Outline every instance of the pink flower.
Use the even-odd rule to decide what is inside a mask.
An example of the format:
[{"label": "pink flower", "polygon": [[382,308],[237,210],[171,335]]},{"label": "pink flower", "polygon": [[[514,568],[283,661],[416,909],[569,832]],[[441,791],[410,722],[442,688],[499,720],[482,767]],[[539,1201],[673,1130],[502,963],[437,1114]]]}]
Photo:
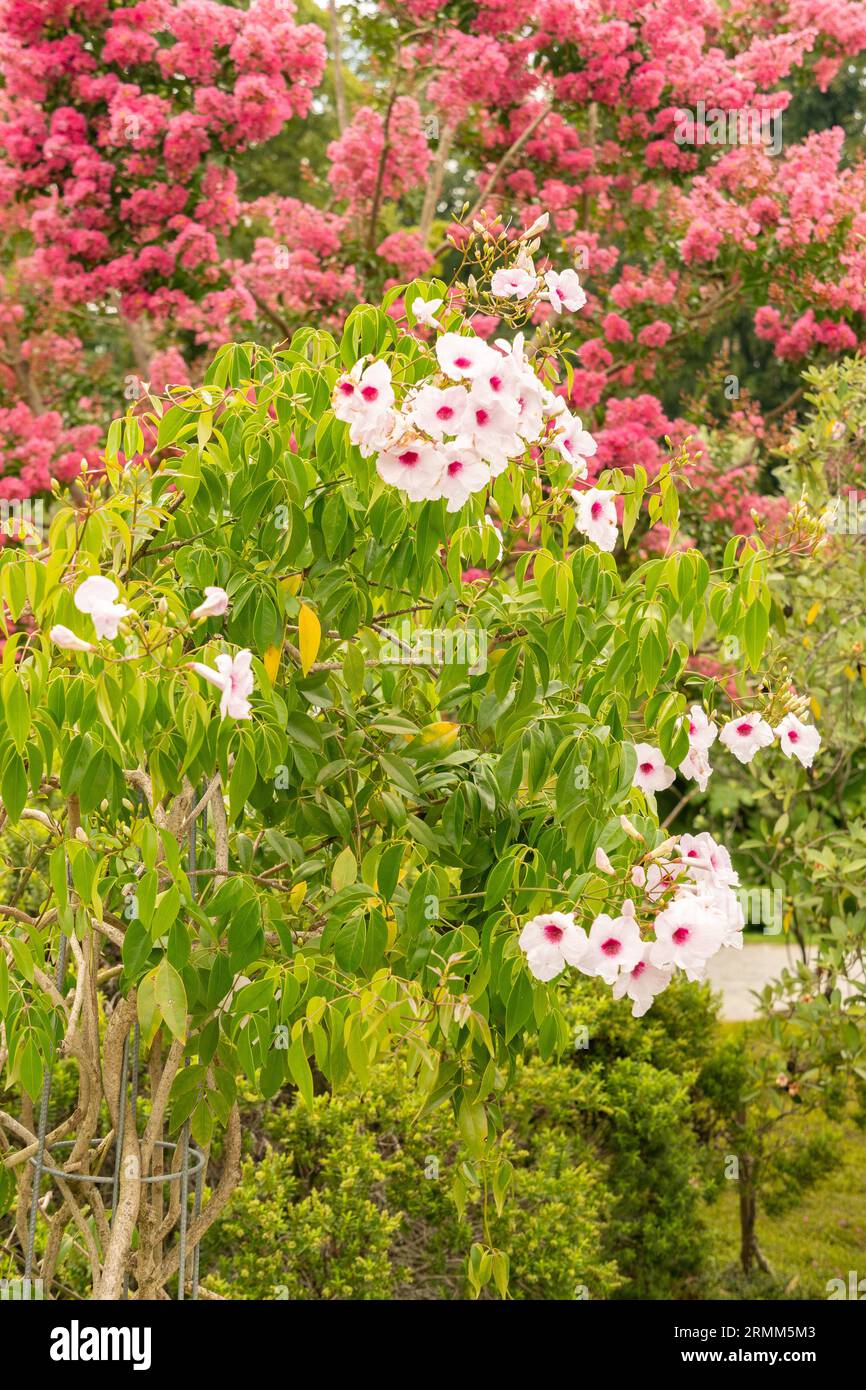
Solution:
[{"label": "pink flower", "polygon": [[616,1000],[626,996],[633,1001],[632,1017],[642,1017],[652,1005],[654,998],[664,990],[670,982],[673,972],[673,966],[659,968],[650,962],[651,943],[642,943],[642,953],[640,959],[629,970],[622,970],[613,984],[612,995]]},{"label": "pink flower", "polygon": [[776,728],[775,733],[780,742],[783,753],[788,757],[795,756],[805,768],[810,768],[821,744],[821,735],[815,727],[804,724],[794,714],[788,714]]},{"label": "pink flower", "polygon": [[586,932],[575,924],[573,915],[554,912],[535,917],[524,926],[519,938],[519,945],[526,955],[528,968],[537,979],[548,981],[558,975],[567,963],[573,966],[579,965],[587,946]]},{"label": "pink flower", "polygon": [[97,637],[116,638],[120,620],[134,610],[114,602],[119,592],[117,585],[105,577],[96,575],[88,578],[77,589],[74,596],[74,604],[79,611],[91,616]]},{"label": "pink flower", "polygon": [[227,592],[218,586],[207,586],[204,591],[206,600],[190,613],[191,620],[221,616],[226,613],[229,605],[229,600]]},{"label": "pink flower", "polygon": [[665,764],[662,753],[657,748],[645,743],[636,743],[637,764],[632,784],[645,792],[655,792],[667,789],[675,779],[675,771]]},{"label": "pink flower", "polygon": [[578,312],[586,303],[586,295],[581,286],[577,271],[567,268],[564,272],[548,271],[544,277],[547,288],[547,297],[555,312],[560,313],[564,308],[571,312]]},{"label": "pink flower", "polygon": [[252,717],[248,697],[254,689],[254,678],[251,671],[251,651],[243,649],[233,658],[227,653],[222,653],[216,657],[216,670],[198,662],[188,663],[189,668],[195,671],[201,677],[221,690],[220,711],[222,718],[247,719]]},{"label": "pink flower", "polygon": [[587,975],[599,976],[609,984],[614,982],[621,970],[630,971],[642,957],[643,947],[631,902],[627,900],[623,905],[622,915],[614,919],[606,914],[599,915],[594,921],[589,933],[587,948],[578,964],[579,969]]},{"label": "pink flower", "polygon": [[742,764],[748,764],[759,749],[770,746],[773,742],[775,736],[769,726],[761,716],[747,715],[729,722],[722,729],[719,736],[720,740]]},{"label": "pink flower", "polygon": [[617,540],[617,519],[614,493],[603,489],[591,488],[583,492],[573,494],[577,505],[576,528],[603,551],[611,552],[614,548]]},{"label": "pink flower", "polygon": [[83,652],[91,652],[95,650],[92,644],[80,638],[68,628],[62,625],[55,625],[50,631],[49,636],[51,641],[64,650]]}]

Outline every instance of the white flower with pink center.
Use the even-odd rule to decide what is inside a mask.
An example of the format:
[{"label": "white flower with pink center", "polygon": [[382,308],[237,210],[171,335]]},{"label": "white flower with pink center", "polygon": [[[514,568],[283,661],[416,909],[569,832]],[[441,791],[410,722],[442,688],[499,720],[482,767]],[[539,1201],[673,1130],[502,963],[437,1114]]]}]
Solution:
[{"label": "white flower with pink center", "polygon": [[501,268],[495,271],[491,279],[491,290],[494,296],[501,298],[514,298],[518,300],[524,299],[531,295],[537,284],[537,277],[527,269],[516,265],[509,268]]},{"label": "white flower with pink center", "polygon": [[591,488],[585,491],[572,493],[578,509],[575,522],[576,528],[603,551],[611,552],[615,547],[617,539],[617,518],[614,493],[603,489]]},{"label": "white flower with pink center", "polygon": [[360,416],[371,422],[393,407],[395,400],[390,369],[384,361],[374,361],[365,367],[363,358],[349,372],[338,379],[332,395],[332,406],[338,419],[350,423]]},{"label": "white flower with pink center", "polygon": [[578,966],[587,946],[586,932],[576,925],[572,914],[553,912],[537,916],[525,924],[519,938],[519,945],[526,955],[528,967],[533,975],[540,980],[548,981],[560,974],[566,964]]},{"label": "white flower with pink center", "polygon": [[221,691],[220,710],[222,718],[247,719],[252,717],[248,698],[254,687],[254,679],[251,669],[251,651],[243,649],[233,659],[229,653],[218,654],[215,663],[215,670],[199,662],[188,663],[189,667],[205,680],[214,685]]},{"label": "white flower with pink center", "polygon": [[510,399],[492,398],[486,393],[480,394],[473,388],[470,392],[465,421],[465,432],[484,457],[503,466],[508,458],[517,456],[523,452],[524,443],[516,431],[519,409],[516,401]]},{"label": "white flower with pink center", "polygon": [[576,271],[571,268],[561,272],[548,271],[544,277],[547,288],[547,297],[554,311],[558,313],[564,308],[570,312],[578,312],[586,303],[586,295],[581,286],[579,277]]},{"label": "white flower with pink center", "polygon": [[438,487],[443,467],[443,459],[435,446],[427,440],[409,435],[404,437],[397,446],[378,455],[376,463],[377,471],[384,481],[405,491],[411,501],[416,502],[432,499],[440,495]]},{"label": "white flower with pink center", "polygon": [[779,739],[782,751],[788,757],[795,756],[805,768],[810,768],[821,744],[821,735],[815,727],[802,723],[794,714],[788,714],[775,729],[775,735]]},{"label": "white flower with pink center", "polygon": [[656,939],[652,944],[649,958],[651,963],[659,968],[678,967],[693,981],[704,979],[708,960],[723,946],[727,930],[726,917],[712,898],[684,890],[677,894],[670,904],[657,915],[654,926]]},{"label": "white flower with pink center", "polygon": [[433,439],[440,440],[447,436],[452,437],[461,433],[467,417],[469,394],[464,386],[455,385],[442,389],[428,383],[414,394],[407,403],[409,416],[415,425]]},{"label": "white flower with pink center", "polygon": [[646,743],[636,743],[637,763],[632,784],[646,793],[664,790],[671,786],[675,778],[675,771],[667,766],[660,750]]},{"label": "white flower with pink center", "polygon": [[478,338],[448,332],[439,337],[436,344],[436,355],[440,366],[447,376],[456,381],[467,379],[474,379],[495,365],[495,355],[493,349]]},{"label": "white flower with pink center", "polygon": [[[553,444],[566,462],[573,467],[578,478],[585,478],[587,474],[587,459],[597,452],[597,444],[592,435],[583,429],[581,420],[566,410],[558,415],[553,440]],[[614,511],[614,526],[616,523],[616,516]]]},{"label": "white flower with pink center", "polygon": [[527,376],[534,382],[534,373],[529,369],[524,372],[519,371],[512,357],[503,353],[499,350],[492,350],[491,362],[473,379],[473,394],[480,398],[511,400],[515,401],[521,387]]},{"label": "white flower with pink center", "polygon": [[443,464],[438,482],[436,495],[448,498],[446,508],[447,512],[456,512],[463,506],[471,495],[482,490],[490,481],[490,468],[474,449],[458,441],[441,445],[439,452]]},{"label": "white flower with pink center", "polygon": [[689,714],[688,735],[691,748],[705,752],[711,747],[717,736],[718,732],[716,724],[710,720],[704,710],[696,704],[691,707]]},{"label": "white flower with pink center", "polygon": [[702,832],[697,835],[684,834],[679,838],[678,851],[688,870],[690,876],[697,884],[716,885],[739,885],[739,876],[733,867],[730,854],[726,847],[716,842],[709,832]]},{"label": "white flower with pink center", "polygon": [[770,747],[774,740],[773,730],[760,715],[744,715],[727,723],[722,729],[719,735],[720,742],[729,749],[742,764],[748,764],[760,748]]},{"label": "white flower with pink center", "polygon": [[660,968],[652,964],[650,960],[651,943],[643,943],[642,956],[630,970],[621,971],[613,985],[612,994],[615,999],[620,999],[626,996],[632,1001],[632,1016],[638,1018],[647,1013],[655,998],[669,985],[673,972],[673,966]]},{"label": "white flower with pink center", "polygon": [[612,918],[607,914],[600,914],[594,921],[590,929],[587,948],[577,967],[586,975],[602,977],[609,985],[615,981],[621,970],[631,971],[642,955],[643,947],[632,903],[626,899],[620,916]]}]

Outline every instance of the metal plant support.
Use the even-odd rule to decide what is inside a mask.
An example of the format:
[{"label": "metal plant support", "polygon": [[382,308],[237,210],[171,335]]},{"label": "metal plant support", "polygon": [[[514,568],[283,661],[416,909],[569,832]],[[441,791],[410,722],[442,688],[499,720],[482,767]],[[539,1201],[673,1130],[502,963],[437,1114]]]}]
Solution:
[{"label": "metal plant support", "polygon": [[[117,1208],[131,1056],[132,1060],[131,1111],[136,1120],[140,1070],[140,1027],[136,1020],[133,1032],[131,1050],[129,1037],[124,1041],[113,1174],[107,1176],[71,1173],[46,1161],[53,1151],[74,1147],[74,1140],[58,1141],[50,1147],[47,1143],[48,1116],[56,1051],[54,1047],[45,1072],[39,1110],[37,1152],[29,1160],[34,1168],[33,1184],[24,1272],[24,1280],[32,1278],[35,1253],[36,1231],[42,1178],[46,1176],[76,1183],[89,1183],[111,1188],[112,1222]],[[155,1148],[173,1153],[180,1147],[181,1160],[178,1170],[138,1178],[143,1185],[180,1182],[178,1300],[185,1300],[187,1271],[190,1253],[187,1247],[190,1179],[194,1178],[193,1217],[197,1218],[201,1210],[207,1159],[205,1154],[190,1141],[190,1125],[188,1119],[183,1125],[179,1142],[157,1141]],[[188,870],[193,877],[197,867],[197,834],[199,821],[204,835],[207,827],[207,807],[190,826],[188,850]],[[68,954],[68,937],[60,933],[55,980],[58,989],[62,994]],[[200,1247],[197,1241],[191,1253],[191,1297],[198,1300],[200,1272]],[[123,1297],[129,1298],[129,1273],[124,1276]],[[72,886],[71,868],[67,860],[67,882]],[[90,1147],[99,1147],[102,1141],[94,1138]]]}]

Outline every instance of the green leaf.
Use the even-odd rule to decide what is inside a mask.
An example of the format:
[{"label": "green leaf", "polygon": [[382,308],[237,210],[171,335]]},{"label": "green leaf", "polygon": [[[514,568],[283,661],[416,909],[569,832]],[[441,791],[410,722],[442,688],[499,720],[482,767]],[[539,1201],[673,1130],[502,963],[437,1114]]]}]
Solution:
[{"label": "green leaf", "polygon": [[187,1015],[187,998],[182,978],[167,959],[163,959],[156,971],[154,989],[156,1003],[167,1025],[174,1036],[181,1042],[186,1041]]}]

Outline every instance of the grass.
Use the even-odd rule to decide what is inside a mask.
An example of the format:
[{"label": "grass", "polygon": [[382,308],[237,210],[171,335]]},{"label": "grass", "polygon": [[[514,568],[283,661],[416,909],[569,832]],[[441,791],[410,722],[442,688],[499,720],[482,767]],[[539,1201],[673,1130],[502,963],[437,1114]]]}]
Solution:
[{"label": "grass", "polygon": [[[849,1271],[856,1271],[858,1280],[866,1277],[866,1136],[850,1119],[832,1127],[838,1133],[839,1165],[781,1216],[771,1216],[759,1209],[757,1232],[759,1242],[776,1278],[758,1272],[746,1280],[739,1267],[739,1219],[736,1183],[727,1184],[719,1199],[704,1210],[711,1237],[710,1297],[727,1298],[778,1299],[783,1298],[827,1300],[829,1279],[840,1278],[847,1284]],[[804,1131],[826,1127],[827,1122],[819,1116],[804,1116],[801,1122]],[[723,1031],[740,1029],[742,1024],[721,1024]]]}]

